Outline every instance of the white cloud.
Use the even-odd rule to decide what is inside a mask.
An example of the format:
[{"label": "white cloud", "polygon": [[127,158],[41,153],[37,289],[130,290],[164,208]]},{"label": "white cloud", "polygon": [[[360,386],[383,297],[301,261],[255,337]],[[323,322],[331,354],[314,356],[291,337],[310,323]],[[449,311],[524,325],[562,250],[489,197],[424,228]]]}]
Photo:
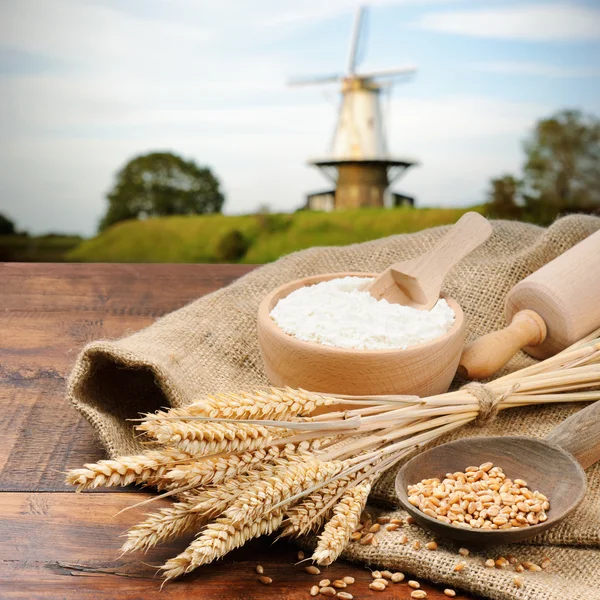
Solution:
[{"label": "white cloud", "polygon": [[481,62],[470,65],[473,70],[483,72],[512,75],[538,76],[556,78],[583,78],[600,77],[600,67],[582,66],[570,66],[566,67],[550,64],[530,62],[493,61],[489,62]]},{"label": "white cloud", "polygon": [[427,13],[417,20],[414,26],[420,29],[475,37],[517,39],[537,41],[595,40],[600,39],[600,9],[575,4],[559,3],[539,3],[456,11],[444,11]]}]

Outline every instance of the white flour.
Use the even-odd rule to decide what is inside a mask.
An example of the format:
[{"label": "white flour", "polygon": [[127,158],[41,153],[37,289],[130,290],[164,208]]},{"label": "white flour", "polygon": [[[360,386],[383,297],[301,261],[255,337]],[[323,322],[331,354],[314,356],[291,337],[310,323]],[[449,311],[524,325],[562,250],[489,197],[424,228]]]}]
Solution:
[{"label": "white flour", "polygon": [[360,291],[372,278],[346,277],[323,282],[298,289],[279,301],[269,315],[283,331],[299,339],[342,348],[369,349],[401,349],[439,337],[454,325],[455,314],[444,299],[440,299],[432,310],[428,312],[375,299],[368,292]]}]

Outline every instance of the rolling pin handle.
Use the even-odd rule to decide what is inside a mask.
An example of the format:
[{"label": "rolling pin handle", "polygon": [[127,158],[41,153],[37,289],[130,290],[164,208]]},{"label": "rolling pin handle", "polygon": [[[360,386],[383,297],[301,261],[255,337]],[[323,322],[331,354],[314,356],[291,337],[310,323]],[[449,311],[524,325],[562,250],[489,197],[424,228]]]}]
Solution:
[{"label": "rolling pin handle", "polygon": [[486,335],[468,344],[463,351],[457,372],[462,377],[466,379],[486,379],[502,368],[521,348],[539,345],[545,340],[547,333],[546,325],[543,319],[535,312],[531,310],[523,310],[516,313],[511,323],[506,328]]}]

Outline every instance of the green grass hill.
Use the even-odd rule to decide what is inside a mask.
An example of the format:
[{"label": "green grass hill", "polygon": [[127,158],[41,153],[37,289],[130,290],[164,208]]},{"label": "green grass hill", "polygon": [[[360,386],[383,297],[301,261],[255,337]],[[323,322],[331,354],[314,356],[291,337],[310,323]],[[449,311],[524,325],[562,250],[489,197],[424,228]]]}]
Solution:
[{"label": "green grass hill", "polygon": [[[127,221],[117,224],[94,238],[85,241],[65,256],[67,260],[85,262],[169,262],[175,263],[224,262],[263,263],[272,261],[283,255],[312,246],[342,245],[366,241],[400,233],[409,233],[436,226],[453,223],[469,209],[407,208],[393,209],[365,209],[327,213],[302,211],[291,214],[261,214],[238,216],[212,215],[185,217],[169,217]],[[475,207],[479,212],[483,212],[482,207]]]}]

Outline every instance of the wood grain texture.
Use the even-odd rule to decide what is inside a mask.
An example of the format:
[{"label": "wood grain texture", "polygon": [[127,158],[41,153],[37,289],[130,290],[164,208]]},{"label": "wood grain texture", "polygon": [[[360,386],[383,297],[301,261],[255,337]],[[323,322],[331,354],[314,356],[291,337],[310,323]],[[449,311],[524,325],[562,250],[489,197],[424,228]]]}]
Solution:
[{"label": "wood grain texture", "polygon": [[465,323],[462,309],[454,300],[447,298],[449,304],[456,314],[455,324],[447,333],[433,340],[404,349],[382,350],[358,350],[332,347],[300,340],[284,333],[270,318],[269,313],[279,300],[298,288],[334,278],[349,276],[373,276],[368,273],[339,273],[308,277],[291,282],[276,289],[261,302],[258,315],[258,338],[268,377],[275,385],[297,387],[318,392],[351,395],[371,395],[400,394],[426,396],[446,392],[456,371],[465,336]]},{"label": "wood grain texture", "polygon": [[[150,507],[137,508],[115,516],[118,511],[148,497],[146,493],[130,490],[103,490],[77,495],[63,484],[64,470],[105,456],[93,438],[91,426],[65,401],[65,378],[81,345],[93,339],[118,337],[146,326],[162,315],[227,284],[254,267],[238,265],[78,265],[0,264],[0,541],[0,598],[112,599],[180,599],[194,597],[210,600],[306,599],[313,578],[294,565],[296,549],[282,542],[273,547],[271,538],[260,539],[158,592],[160,583],[154,576],[154,566],[183,549],[187,539],[180,540],[144,555],[118,557],[122,531],[140,519]],[[353,575],[358,580],[353,590],[357,598],[373,596],[366,586],[371,579],[364,568],[340,562],[327,569],[327,576]],[[409,589],[405,585],[377,595],[382,599],[409,599]],[[275,581],[268,587],[257,582],[254,567],[259,561]],[[440,588],[422,584],[432,600],[445,598]],[[466,600],[472,596],[458,594],[457,598]]]},{"label": "wood grain texture", "polygon": [[[546,441],[522,436],[464,438],[437,446],[414,457],[401,468],[396,477],[396,490],[402,506],[425,528],[442,537],[480,546],[510,544],[530,538],[557,524],[575,509],[584,497],[586,486],[586,479],[583,470],[570,454],[561,448]],[[420,482],[423,478],[436,477],[442,480],[446,473],[461,471],[471,465],[479,465],[489,461],[502,468],[507,477],[525,479],[530,490],[541,492],[547,496],[551,504],[546,522],[524,528],[499,530],[468,529],[446,524],[426,515],[408,502],[407,487]]]},{"label": "wood grain texture", "polygon": [[508,324],[517,312],[526,309],[534,310],[545,322],[547,329],[547,336],[541,344],[524,348],[528,353],[537,358],[544,359],[550,357],[589,334],[600,325],[600,230],[562,254],[552,261],[517,284],[507,295],[505,315]]}]

